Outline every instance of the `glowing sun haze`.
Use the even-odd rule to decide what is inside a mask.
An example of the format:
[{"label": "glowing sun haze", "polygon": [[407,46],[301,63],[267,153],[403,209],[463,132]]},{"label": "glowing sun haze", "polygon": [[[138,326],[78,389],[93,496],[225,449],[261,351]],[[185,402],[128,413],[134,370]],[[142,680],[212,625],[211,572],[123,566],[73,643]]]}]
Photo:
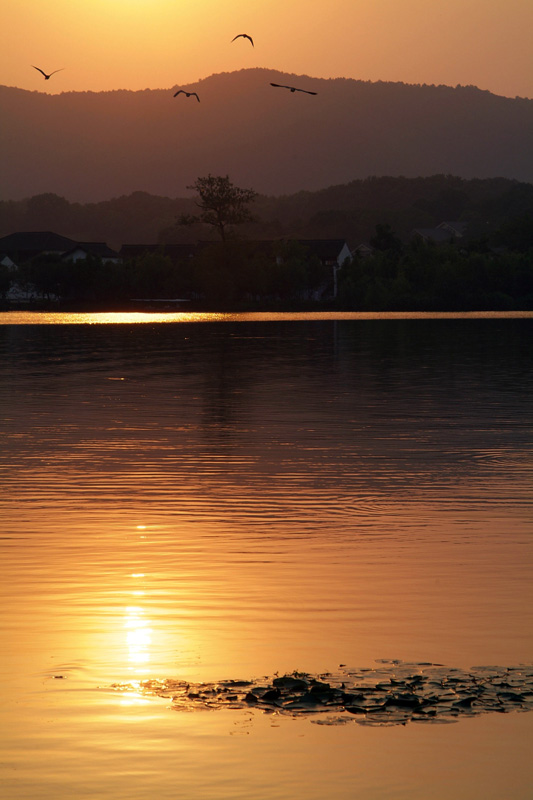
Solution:
[{"label": "glowing sun haze", "polygon": [[[450,85],[471,84],[505,96],[533,97],[533,62],[531,40],[533,25],[533,0],[328,0],[132,0],[3,0],[0,84],[47,92],[164,88],[189,84],[213,74],[253,67],[264,67],[322,78],[344,77],[374,81],[378,80]],[[38,66],[48,73],[65,68],[47,82],[30,65]],[[230,40],[238,33],[248,33],[254,38],[255,48],[245,39]]]}]

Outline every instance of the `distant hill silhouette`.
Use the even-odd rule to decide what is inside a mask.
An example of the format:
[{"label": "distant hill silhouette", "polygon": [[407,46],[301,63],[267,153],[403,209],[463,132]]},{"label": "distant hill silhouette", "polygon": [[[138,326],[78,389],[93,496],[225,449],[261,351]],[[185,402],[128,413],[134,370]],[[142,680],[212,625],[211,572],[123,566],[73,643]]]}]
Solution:
[{"label": "distant hill silhouette", "polygon": [[[202,174],[229,174],[234,184],[277,195],[304,190],[315,190],[369,176],[426,176],[446,173],[465,178],[503,177],[533,182],[533,100],[504,98],[473,87],[448,87],[296,76],[265,69],[251,69],[218,74],[193,84],[160,90],[67,93],[52,95],[0,86],[0,199],[20,199],[49,191],[78,202],[96,201],[138,191],[173,197],[186,195],[185,187]],[[318,92],[317,97],[272,89],[270,82],[298,86]],[[172,97],[177,88],[197,92],[201,102],[184,96]]]},{"label": "distant hill silhouette", "polygon": [[[460,221],[470,239],[493,237],[503,225],[509,234],[514,229],[514,238],[524,236],[524,249],[530,247],[533,212],[533,184],[505,178],[463,179],[449,174],[414,178],[382,176],[356,180],[312,192],[304,191],[278,196],[258,195],[252,207],[256,220],[238,227],[236,236],[245,240],[343,238],[353,247],[373,237],[378,224],[386,223],[406,242],[412,235],[413,229],[432,228],[445,220]],[[19,232],[52,230],[77,242],[104,241],[118,249],[124,244],[153,243],[190,243],[216,236],[206,225],[184,226],[177,224],[178,217],[196,212],[193,197],[179,198],[160,197],[140,191],[95,203],[73,203],[51,192],[16,201],[0,201],[0,237]],[[502,244],[497,236],[493,244]]]}]

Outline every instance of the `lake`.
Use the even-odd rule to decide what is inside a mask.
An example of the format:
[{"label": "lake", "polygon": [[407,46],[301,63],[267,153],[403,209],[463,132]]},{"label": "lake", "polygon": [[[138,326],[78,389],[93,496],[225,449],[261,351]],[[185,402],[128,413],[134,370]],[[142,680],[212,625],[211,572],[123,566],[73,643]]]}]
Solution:
[{"label": "lake", "polygon": [[[526,800],[532,797],[533,665],[533,314],[52,314],[0,313],[1,513],[2,748],[0,780],[7,800],[171,800],[474,800]],[[288,700],[281,679],[293,679]],[[305,686],[294,702],[297,680]]]}]

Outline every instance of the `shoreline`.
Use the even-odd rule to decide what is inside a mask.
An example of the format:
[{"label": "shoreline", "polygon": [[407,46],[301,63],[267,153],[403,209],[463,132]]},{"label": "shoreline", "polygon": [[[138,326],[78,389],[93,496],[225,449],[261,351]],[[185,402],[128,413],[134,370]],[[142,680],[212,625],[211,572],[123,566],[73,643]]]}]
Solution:
[{"label": "shoreline", "polygon": [[76,311],[72,312],[44,311],[18,311],[0,312],[0,325],[64,324],[132,324],[155,323],[159,324],[178,323],[268,322],[280,322],[393,321],[484,320],[522,320],[533,319],[533,311],[428,311],[361,312],[357,311],[251,311],[137,311]]}]

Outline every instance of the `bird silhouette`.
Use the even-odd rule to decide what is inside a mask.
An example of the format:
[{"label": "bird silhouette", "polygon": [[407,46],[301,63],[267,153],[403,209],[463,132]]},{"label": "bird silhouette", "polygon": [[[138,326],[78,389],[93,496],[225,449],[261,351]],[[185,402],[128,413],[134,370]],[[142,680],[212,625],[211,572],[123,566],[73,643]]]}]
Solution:
[{"label": "bird silhouette", "polygon": [[231,41],[233,42],[234,41],[238,38],[245,38],[249,40],[253,47],[254,45],[254,43],[252,37],[247,34],[243,33],[243,34],[236,35]]},{"label": "bird silhouette", "polygon": [[38,71],[44,76],[45,80],[49,80],[51,76],[57,72],[61,71],[65,68],[61,68],[57,70],[56,70],[49,74],[47,74],[41,69],[33,65],[31,65],[32,67]]},{"label": "bird silhouette", "polygon": [[182,93],[186,95],[186,97],[188,97],[195,96],[198,102],[200,102],[200,100],[197,93],[195,92],[188,92],[184,90],[178,90],[173,96],[175,97],[180,94]]},{"label": "bird silhouette", "polygon": [[270,83],[271,86],[278,88],[284,88],[289,90],[294,93],[295,91],[307,93],[311,95],[315,95],[318,93],[316,92],[315,92],[290,86],[281,85],[274,83]]}]

